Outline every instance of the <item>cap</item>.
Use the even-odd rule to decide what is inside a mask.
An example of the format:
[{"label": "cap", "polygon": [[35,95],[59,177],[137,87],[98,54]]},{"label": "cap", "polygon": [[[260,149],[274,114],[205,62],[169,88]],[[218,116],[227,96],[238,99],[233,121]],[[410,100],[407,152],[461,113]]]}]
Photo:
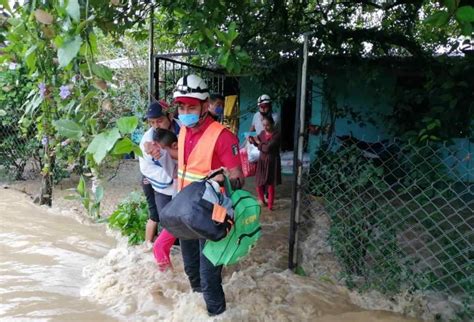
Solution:
[{"label": "cap", "polygon": [[149,105],[146,115],[146,118],[158,118],[165,115],[163,112],[163,109],[167,109],[169,107],[168,106],[165,102],[161,101],[159,102],[154,102]]}]

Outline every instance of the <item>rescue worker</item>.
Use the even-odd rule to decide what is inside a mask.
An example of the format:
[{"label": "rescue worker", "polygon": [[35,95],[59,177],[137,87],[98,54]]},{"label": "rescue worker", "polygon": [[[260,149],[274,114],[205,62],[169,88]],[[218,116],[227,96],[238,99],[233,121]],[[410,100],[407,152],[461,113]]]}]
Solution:
[{"label": "rescue worker", "polygon": [[214,118],[214,120],[218,121],[218,122],[222,123],[223,119],[224,111],[224,107],[225,97],[219,94],[211,94],[209,100],[209,112],[210,116]]},{"label": "rescue worker", "polygon": [[149,211],[149,218],[146,225],[145,240],[146,246],[151,249],[153,241],[157,233],[157,229],[159,220],[159,212],[171,198],[175,191],[173,184],[173,178],[169,177],[163,169],[157,160],[152,157],[152,152],[156,147],[153,141],[153,136],[155,129],[161,128],[171,130],[178,134],[179,126],[176,121],[172,119],[171,115],[163,111],[169,107],[164,101],[150,103],[146,116],[150,127],[144,134],[140,143],[140,148],[142,151],[142,155],[139,159],[140,170],[143,176],[142,185],[147,200]]},{"label": "rescue worker", "polygon": [[[214,120],[209,114],[209,94],[207,84],[198,76],[191,74],[180,78],[173,95],[174,101],[178,106],[178,117],[182,125],[178,139],[178,191],[192,182],[203,178],[215,169],[225,168],[233,188],[239,188],[243,185],[244,181],[239,154],[238,138],[222,125]],[[213,316],[223,313],[227,307],[222,286],[222,266],[214,266],[202,253],[206,240],[200,240],[181,240],[181,248],[185,271],[189,279],[193,291],[203,293],[209,315]]]},{"label": "rescue worker", "polygon": [[263,121],[263,116],[270,115],[274,121],[275,127],[279,128],[280,119],[278,113],[272,112],[272,102],[270,96],[266,94],[262,94],[257,100],[258,110],[254,115],[250,129],[250,132],[254,132],[258,135],[264,130]]}]

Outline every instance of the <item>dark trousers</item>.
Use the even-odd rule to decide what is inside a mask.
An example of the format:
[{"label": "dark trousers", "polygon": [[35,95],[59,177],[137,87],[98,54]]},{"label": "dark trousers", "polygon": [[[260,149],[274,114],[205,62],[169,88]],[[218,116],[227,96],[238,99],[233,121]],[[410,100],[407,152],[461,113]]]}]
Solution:
[{"label": "dark trousers", "polygon": [[205,240],[201,239],[202,240],[180,240],[185,272],[189,279],[193,291],[202,292],[206,303],[207,309],[210,315],[216,315],[225,311],[226,307],[225,297],[222,286],[222,278],[221,274],[222,270],[222,266],[214,266],[202,253],[202,249],[204,248]]},{"label": "dark trousers", "polygon": [[156,203],[155,200],[155,192],[152,186],[145,177],[142,177],[142,181],[141,182],[143,191],[147,201],[149,213],[149,218],[155,222],[159,222],[159,216]]}]

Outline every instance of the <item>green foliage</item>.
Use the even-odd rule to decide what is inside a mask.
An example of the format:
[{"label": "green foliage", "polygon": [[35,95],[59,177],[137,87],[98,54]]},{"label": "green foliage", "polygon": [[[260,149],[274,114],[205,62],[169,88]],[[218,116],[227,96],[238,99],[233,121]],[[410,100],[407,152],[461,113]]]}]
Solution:
[{"label": "green foliage", "polygon": [[81,127],[75,122],[71,120],[63,119],[59,120],[53,121],[53,124],[56,129],[58,135],[65,137],[69,139],[73,139],[78,140],[83,136],[83,132]]},{"label": "green foliage", "polygon": [[0,166],[3,166],[8,175],[12,175],[14,179],[22,179],[24,169],[28,160],[39,155],[38,151],[40,147],[39,141],[35,136],[35,128],[33,124],[20,129],[18,124],[23,113],[20,107],[23,105],[34,85],[29,79],[25,68],[18,64],[4,65],[0,67],[0,110],[2,113],[0,115]]},{"label": "green foliage", "polygon": [[[57,163],[57,152],[61,144],[61,137],[79,141],[81,145],[75,156],[80,158],[88,139],[98,130],[92,123],[100,107],[99,103],[106,94],[101,86],[98,90],[95,85],[104,83],[104,81],[93,75],[87,66],[94,62],[94,51],[92,29],[84,27],[90,17],[85,4],[74,1],[52,1],[44,3],[33,2],[19,8],[13,18],[9,20],[9,29],[7,35],[8,43],[0,60],[14,62],[21,62],[28,67],[29,77],[33,84],[31,91],[20,109],[24,114],[20,122],[24,128],[34,124],[36,137],[46,142],[41,162],[43,166],[42,173],[46,185],[53,181],[48,178],[59,172],[54,167]],[[83,127],[75,126],[74,123],[86,125]]]},{"label": "green foliage", "polygon": [[407,79],[400,83],[395,89],[393,114],[386,119],[392,126],[394,134],[403,138],[415,140],[419,142],[434,141],[444,141],[454,138],[472,138],[474,127],[471,121],[474,114],[474,92],[468,88],[474,81],[474,65],[471,57],[460,60],[453,58],[440,59],[434,65],[426,68],[412,79]]},{"label": "green foliage", "polygon": [[[42,139],[47,143],[41,156],[42,173],[46,183],[52,182],[46,178],[54,175],[56,180],[68,175],[65,169],[77,166],[89,168],[97,180],[100,176],[100,164],[109,152],[113,150],[115,143],[120,140],[120,149],[114,149],[114,156],[119,157],[131,151],[138,152],[138,147],[127,138],[139,122],[136,118],[109,119],[107,113],[112,107],[111,92],[107,83],[113,80],[112,71],[105,66],[96,64],[97,48],[97,38],[93,29],[94,25],[109,31],[104,22],[111,17],[96,17],[95,12],[102,12],[103,1],[86,2],[71,0],[41,3],[33,2],[21,7],[9,21],[7,37],[9,43],[4,49],[0,61],[21,62],[28,68],[28,76],[32,84],[27,96],[15,108],[23,113],[20,123],[25,130],[31,126],[38,141]],[[111,128],[117,120],[119,128]],[[110,7],[110,12],[122,9]],[[86,195],[80,196],[84,199],[90,198]],[[98,212],[98,207],[94,206],[94,212]],[[122,20],[118,16],[114,20]],[[54,168],[60,165],[61,169]]]},{"label": "green foliage", "polygon": [[329,240],[334,252],[341,262],[349,287],[353,282],[353,278],[359,276],[365,276],[365,282],[358,285],[361,289],[373,288],[386,292],[398,292],[406,272],[400,262],[401,253],[396,238],[396,232],[390,225],[395,219],[381,205],[380,193],[388,189],[388,185],[383,179],[383,169],[375,166],[372,162],[364,158],[362,154],[356,147],[352,148],[342,148],[337,151],[321,150],[311,168],[311,172],[315,178],[311,183],[311,190],[314,195],[323,196],[326,209],[332,220]]},{"label": "green foliage", "polygon": [[307,276],[307,274],[304,269],[303,267],[299,266],[297,266],[295,270],[295,274],[299,275],[300,276]]},{"label": "green foliage", "polygon": [[92,155],[96,164],[100,164],[105,157],[108,151],[110,151],[120,137],[119,131],[116,127],[112,129],[107,131],[99,134],[96,136],[94,138],[87,148],[86,152]]},{"label": "green foliage", "polygon": [[[361,289],[375,289],[389,293],[398,292],[401,288],[444,291],[462,291],[469,295],[474,288],[470,277],[472,270],[467,251],[470,247],[467,235],[471,228],[464,221],[471,216],[463,196],[469,193],[469,186],[453,180],[448,174],[451,170],[442,162],[447,152],[443,146],[433,143],[399,143],[390,158],[381,163],[365,158],[359,148],[343,146],[337,149],[321,148],[310,170],[310,187],[312,194],[323,197],[325,208],[331,220],[329,241],[342,266],[347,285]],[[413,242],[423,242],[423,250],[413,248]],[[424,238],[406,237],[407,232],[418,234]],[[429,262],[437,264],[432,267],[425,264]]]},{"label": "green foliage", "polygon": [[124,236],[128,236],[129,245],[134,245],[142,243],[145,239],[145,229],[148,216],[148,208],[146,200],[142,194],[134,192],[125,200],[119,204],[117,208],[108,219],[108,223],[112,228],[119,229]]},{"label": "green foliage", "polygon": [[[438,46],[456,47],[461,42],[460,35],[471,36],[466,32],[472,29],[472,6],[455,0],[443,1],[441,7],[437,1],[392,1],[383,3],[374,1],[325,2],[313,1],[272,2],[262,1],[207,1],[200,3],[189,0],[170,1],[161,1],[158,14],[159,34],[178,37],[190,51],[196,51],[201,54],[205,63],[207,58],[214,64],[218,64],[232,73],[250,71],[254,74],[259,74],[266,68],[277,68],[281,63],[298,56],[301,45],[301,34],[310,31],[317,43],[312,44],[310,50],[315,54],[313,58],[322,62],[327,56],[338,55],[358,57],[404,56],[408,55],[423,59],[431,57]],[[368,52],[364,42],[373,45]]]},{"label": "green foliage", "polygon": [[138,124],[138,120],[137,117],[132,116],[130,117],[126,117],[120,118],[117,122],[117,126],[119,130],[122,135],[127,134],[131,134],[136,128]]},{"label": "green foliage", "polygon": [[78,195],[72,195],[65,197],[68,199],[75,200],[79,200],[82,204],[90,216],[96,219],[100,218],[100,204],[104,196],[104,191],[103,187],[99,186],[96,187],[94,192],[92,194],[87,187],[87,184],[83,176],[81,176],[78,184],[75,190]]},{"label": "green foliage", "polygon": [[141,155],[141,149],[127,137],[121,137],[123,135],[132,133],[136,128],[138,124],[138,119],[134,116],[132,117],[123,117],[117,120],[117,127],[112,128],[95,136],[94,138],[87,148],[86,152],[91,156],[98,166],[110,151],[112,151],[111,155],[120,155],[122,156],[133,151],[138,155]]}]

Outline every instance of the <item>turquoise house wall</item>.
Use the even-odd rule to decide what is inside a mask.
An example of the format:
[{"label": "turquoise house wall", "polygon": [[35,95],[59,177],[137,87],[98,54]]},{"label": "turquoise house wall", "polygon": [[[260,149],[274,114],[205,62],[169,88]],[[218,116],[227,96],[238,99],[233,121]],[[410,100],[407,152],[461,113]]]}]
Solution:
[{"label": "turquoise house wall", "polygon": [[356,68],[350,69],[338,70],[329,74],[327,80],[327,85],[336,95],[336,102],[338,109],[342,111],[341,116],[337,117],[335,124],[335,131],[336,135],[352,135],[358,139],[370,142],[377,141],[391,137],[386,125],[388,116],[392,113],[393,99],[396,79],[394,74],[389,71],[380,70],[375,79],[367,79],[367,75],[360,74]]},{"label": "turquoise house wall", "polygon": [[[390,137],[386,124],[386,119],[392,111],[392,95],[395,85],[395,76],[388,71],[381,72],[378,78],[368,82],[365,75],[359,74],[356,68],[332,70],[324,80],[321,76],[312,76],[312,110],[310,124],[318,125],[323,127],[329,123],[328,103],[323,94],[324,88],[330,88],[332,93],[335,93],[334,101],[340,111],[340,115],[336,117],[334,131],[337,136],[351,135],[358,139],[370,142],[379,141]],[[312,162],[315,158],[317,152],[322,140],[322,135],[309,135],[308,150]],[[340,143],[336,139],[335,146]]]},{"label": "turquoise house wall", "polygon": [[[311,76],[312,84],[312,107],[310,124],[320,125],[324,126],[328,121],[328,103],[322,94],[324,88],[328,86],[335,95],[335,101],[341,112],[335,122],[335,134],[339,136],[351,134],[358,139],[370,142],[374,142],[386,139],[393,139],[390,133],[388,118],[392,112],[392,107],[394,103],[396,80],[395,74],[389,70],[380,69],[376,76],[368,80],[367,75],[358,73],[355,67],[330,71],[324,79],[318,75]],[[461,177],[464,182],[474,182],[474,143],[470,143],[468,139],[453,139],[454,145],[450,147],[451,151],[456,151],[454,155],[444,157],[444,164],[454,171],[452,175]],[[256,111],[256,99],[265,92],[263,88],[249,77],[240,78],[240,107],[241,113],[239,131],[239,139],[243,138],[242,133],[249,131],[253,115]],[[313,162],[322,140],[322,135],[309,135],[307,152]],[[273,109],[279,112],[280,106],[275,101]],[[339,144],[338,140],[334,140],[335,146]],[[283,127],[286,121],[282,120]]]}]

